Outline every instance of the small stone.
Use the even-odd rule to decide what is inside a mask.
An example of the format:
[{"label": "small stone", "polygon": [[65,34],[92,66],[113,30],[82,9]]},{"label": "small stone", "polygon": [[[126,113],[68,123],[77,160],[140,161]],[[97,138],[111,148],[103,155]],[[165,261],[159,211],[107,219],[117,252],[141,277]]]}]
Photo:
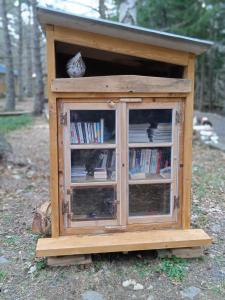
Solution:
[{"label": "small stone", "polygon": [[36,268],[35,264],[34,266],[31,266],[28,272],[28,274],[31,274],[35,272],[37,268]]},{"label": "small stone", "polygon": [[133,290],[140,290],[144,289],[144,286],[142,284],[136,283],[133,288]]},{"label": "small stone", "polygon": [[211,226],[211,229],[213,233],[218,233],[222,230],[221,229],[220,225],[216,224],[215,224]]},{"label": "small stone", "polygon": [[17,180],[20,180],[21,178],[21,176],[19,175],[12,175],[13,178]]},{"label": "small stone", "polygon": [[35,175],[35,171],[30,170],[30,172],[29,170],[26,174],[27,178],[31,178]]},{"label": "small stone", "polygon": [[131,279],[128,280],[124,281],[123,280],[122,286],[125,287],[125,288],[130,286],[131,285],[135,285],[136,283],[136,281]]},{"label": "small stone", "polygon": [[81,295],[82,299],[83,300],[105,300],[105,298],[99,293],[95,291],[88,291],[86,292]]},{"label": "small stone", "polygon": [[190,287],[189,287],[185,289],[182,292],[181,290],[181,294],[182,298],[187,299],[193,300],[200,294],[201,290],[199,288],[192,286]]},{"label": "small stone", "polygon": [[147,299],[148,300],[154,300],[154,296],[153,295],[149,295]]},{"label": "small stone", "polygon": [[10,262],[3,256],[0,256],[0,265],[7,264]]},{"label": "small stone", "polygon": [[153,290],[153,286],[151,285],[148,285],[150,286],[146,289],[150,290]]}]

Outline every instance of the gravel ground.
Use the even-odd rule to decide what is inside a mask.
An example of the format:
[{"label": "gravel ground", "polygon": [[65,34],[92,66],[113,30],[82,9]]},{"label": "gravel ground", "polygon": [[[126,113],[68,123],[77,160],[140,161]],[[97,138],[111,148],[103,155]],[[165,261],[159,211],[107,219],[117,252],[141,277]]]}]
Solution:
[{"label": "gravel ground", "polygon": [[[1,185],[0,194],[1,203],[0,212],[0,285],[1,289],[0,298],[14,300],[35,299],[78,299],[96,299],[115,300],[142,299],[146,300],[177,299],[225,299],[225,220],[224,216],[225,196],[225,153],[195,143],[194,148],[193,173],[193,192],[192,223],[193,227],[201,227],[214,238],[214,244],[205,253],[203,259],[181,260],[172,270],[178,273],[180,267],[182,277],[176,278],[168,271],[167,264],[170,260],[161,260],[157,258],[154,251],[138,252],[127,254],[111,254],[94,256],[92,265],[83,270],[77,266],[50,268],[45,266],[45,260],[35,259],[35,247],[38,236],[31,233],[31,226],[34,208],[41,203],[49,199],[49,185],[48,126],[43,119],[37,119],[31,127],[9,134],[8,139],[14,149],[10,164],[0,169],[0,181]],[[123,282],[132,279],[141,285],[139,290],[134,290],[132,285],[123,288]],[[85,291],[96,291],[95,298],[85,298]]]}]

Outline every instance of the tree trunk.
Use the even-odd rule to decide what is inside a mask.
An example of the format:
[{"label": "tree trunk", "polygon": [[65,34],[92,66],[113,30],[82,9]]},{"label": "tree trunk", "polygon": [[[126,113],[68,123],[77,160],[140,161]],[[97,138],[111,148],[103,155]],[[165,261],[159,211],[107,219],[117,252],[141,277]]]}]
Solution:
[{"label": "tree trunk", "polygon": [[119,22],[128,24],[133,25],[135,25],[137,22],[137,13],[136,9],[137,1],[135,0],[125,0],[121,2],[119,6]]},{"label": "tree trunk", "polygon": [[23,88],[24,90],[23,79],[23,39],[22,20],[22,15],[21,6],[22,0],[19,0],[18,3],[18,33],[19,37],[18,44],[18,101],[23,101],[23,95],[24,97]]},{"label": "tree trunk", "polygon": [[102,19],[106,19],[106,11],[105,0],[99,0],[99,12],[100,16]]},{"label": "tree trunk", "polygon": [[36,75],[35,82],[35,93],[33,111],[34,115],[41,115],[44,107],[44,90],[43,75],[41,59],[41,53],[40,36],[41,34],[37,18],[37,8],[36,10],[37,5],[37,1],[36,0],[32,0],[33,16],[33,30],[34,58],[34,70]]},{"label": "tree trunk", "polygon": [[15,110],[15,91],[14,78],[14,74],[12,48],[11,42],[8,25],[8,21],[6,7],[6,0],[0,0],[0,8],[2,19],[3,32],[4,36],[3,35],[4,41],[4,51],[5,55],[4,55],[6,67],[7,68],[6,73],[6,89],[7,87],[6,98],[5,111],[11,111]]},{"label": "tree trunk", "polygon": [[33,86],[32,73],[33,75],[32,68],[32,51],[31,38],[32,40],[31,31],[32,26],[31,23],[31,9],[29,1],[27,1],[27,4],[29,8],[29,19],[25,36],[26,52],[26,96],[28,97],[32,97],[33,93]]}]

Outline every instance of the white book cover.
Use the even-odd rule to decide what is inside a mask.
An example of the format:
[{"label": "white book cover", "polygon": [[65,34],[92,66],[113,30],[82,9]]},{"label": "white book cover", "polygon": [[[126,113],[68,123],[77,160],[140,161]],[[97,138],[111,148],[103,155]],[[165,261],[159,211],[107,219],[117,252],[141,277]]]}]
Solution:
[{"label": "white book cover", "polygon": [[84,143],[84,141],[82,129],[81,122],[78,122],[77,124],[79,133],[80,141],[80,143]]}]

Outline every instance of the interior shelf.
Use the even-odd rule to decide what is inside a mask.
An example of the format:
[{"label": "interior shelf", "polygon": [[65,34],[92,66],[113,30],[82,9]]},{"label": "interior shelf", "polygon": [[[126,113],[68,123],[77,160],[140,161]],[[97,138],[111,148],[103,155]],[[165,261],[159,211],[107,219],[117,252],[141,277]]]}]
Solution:
[{"label": "interior shelf", "polygon": [[156,148],[161,147],[170,147],[174,144],[172,142],[164,143],[154,143],[148,142],[150,143],[130,143],[128,144],[129,148],[153,148],[158,147]]},{"label": "interior shelf", "polygon": [[114,149],[116,148],[116,144],[104,143],[100,144],[76,144],[70,145],[70,149]]},{"label": "interior shelf", "polygon": [[88,180],[81,182],[71,183],[71,187],[83,187],[100,186],[109,186],[116,185],[117,183],[116,181],[108,180],[99,180],[95,179],[93,180]]},{"label": "interior shelf", "polygon": [[163,178],[160,176],[156,176],[152,178],[150,177],[145,178],[147,179],[139,179],[131,180],[130,178],[129,183],[130,185],[143,184],[157,184],[172,183],[173,180],[168,178],[167,180],[167,178]]}]

